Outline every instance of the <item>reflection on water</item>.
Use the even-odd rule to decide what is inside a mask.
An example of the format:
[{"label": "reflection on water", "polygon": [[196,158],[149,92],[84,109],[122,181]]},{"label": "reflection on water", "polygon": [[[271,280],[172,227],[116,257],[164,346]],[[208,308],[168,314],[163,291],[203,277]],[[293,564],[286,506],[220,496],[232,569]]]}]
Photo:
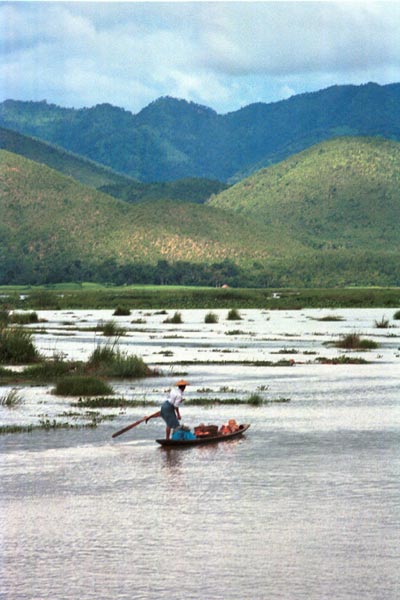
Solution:
[{"label": "reflection on water", "polygon": [[[324,600],[398,600],[400,588],[398,553],[400,510],[400,415],[398,394],[400,375],[393,337],[385,340],[379,358],[370,365],[319,365],[299,364],[292,368],[266,368],[198,365],[188,370],[195,389],[207,386],[215,391],[225,385],[253,391],[260,385],[268,386],[267,397],[290,397],[291,402],[261,406],[183,407],[183,420],[190,425],[211,421],[219,424],[232,417],[252,425],[244,437],[220,444],[180,449],[161,449],[154,441],[165,428],[156,419],[112,441],[111,434],[126,423],[141,417],[144,409],[136,409],[94,430],[53,431],[2,437],[0,441],[1,490],[0,511],[0,597],[9,600],[170,600],[204,599],[217,600]],[[298,345],[329,326],[296,314],[270,317],[270,337],[277,337],[284,321],[293,333],[299,327]],[[382,313],[353,313],[354,322],[365,324]],[[312,343],[321,351],[321,341],[315,336]],[[156,386],[158,397],[166,380]],[[346,320],[334,327],[351,327]],[[38,393],[32,407],[43,397]]]}]

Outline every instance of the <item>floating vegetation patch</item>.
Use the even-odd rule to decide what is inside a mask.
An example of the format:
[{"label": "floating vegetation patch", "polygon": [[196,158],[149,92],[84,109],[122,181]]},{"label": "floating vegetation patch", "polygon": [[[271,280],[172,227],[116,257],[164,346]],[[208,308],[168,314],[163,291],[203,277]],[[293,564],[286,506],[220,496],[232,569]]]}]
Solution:
[{"label": "floating vegetation patch", "polygon": [[246,335],[246,332],[241,330],[230,330],[226,332],[225,331],[225,335],[231,336],[242,335]]},{"label": "floating vegetation patch", "polygon": [[236,309],[230,309],[227,316],[227,320],[242,320],[242,318],[239,311]]},{"label": "floating vegetation patch", "polygon": [[219,318],[218,315],[212,312],[208,312],[205,316],[204,321],[206,324],[213,324],[218,323]]},{"label": "floating vegetation patch", "polygon": [[199,365],[239,365],[246,366],[269,367],[293,366],[293,361],[289,359],[282,359],[276,362],[271,361],[253,360],[222,360],[220,361],[198,360],[191,361],[187,360],[177,361],[173,364],[184,366]]},{"label": "floating vegetation patch", "polygon": [[118,325],[114,320],[104,322],[100,321],[97,326],[95,330],[102,332],[104,336],[109,337],[118,337],[123,336],[126,332],[126,330]]},{"label": "floating vegetation patch", "polygon": [[346,320],[344,318],[344,317],[332,314],[329,314],[322,317],[310,317],[314,320],[324,322],[338,322]]},{"label": "floating vegetation patch", "polygon": [[0,426],[0,435],[6,434],[29,433],[42,430],[46,431],[62,429],[70,429],[93,428],[97,427],[97,421],[93,420],[88,423],[78,424],[73,424],[66,422],[61,422],[59,421],[46,419],[41,421],[38,425],[10,425]]},{"label": "floating vegetation patch", "polygon": [[112,386],[98,378],[87,376],[71,376],[69,377],[61,378],[57,383],[53,392],[55,395],[68,396],[102,396],[110,394],[113,394]]},{"label": "floating vegetation patch", "polygon": [[225,398],[216,397],[212,398],[207,398],[203,397],[186,400],[184,404],[194,406],[199,406],[228,405],[247,405],[258,406],[276,403],[283,403],[290,402],[290,398],[264,399],[258,394],[251,394],[248,398],[242,399],[237,397]]},{"label": "floating vegetation patch", "polygon": [[180,324],[183,322],[182,318],[182,314],[179,312],[175,312],[173,316],[171,317],[167,317],[163,322],[163,323],[170,324]]},{"label": "floating vegetation patch", "polygon": [[70,404],[71,406],[79,408],[89,408],[93,409],[98,408],[121,408],[143,406],[154,406],[159,404],[159,402],[143,400],[128,400],[124,398],[112,398],[105,396],[107,397],[93,398],[84,398],[86,399],[79,398],[78,402]]},{"label": "floating vegetation patch", "polygon": [[345,364],[368,364],[368,361],[360,357],[353,357],[346,355],[340,355],[342,356],[331,358],[321,357],[315,358],[316,362],[323,364],[330,364],[334,365]]},{"label": "floating vegetation patch", "polygon": [[142,358],[136,355],[129,355],[122,352],[113,345],[107,345],[97,347],[89,358],[87,365],[88,369],[93,371],[98,376],[120,378],[141,378],[159,375],[158,372],[149,368],[145,363]]},{"label": "floating vegetation patch", "polygon": [[279,350],[271,352],[271,354],[298,354],[298,350],[294,348],[283,348]]},{"label": "floating vegetation patch", "polygon": [[[351,333],[344,336],[338,341],[332,344],[333,346],[338,348],[345,349],[355,349],[366,350],[379,348],[379,344],[373,340],[365,338],[361,338],[359,334],[355,333]],[[327,344],[330,345],[330,343]]]},{"label": "floating vegetation patch", "polygon": [[122,306],[117,306],[115,310],[114,311],[113,316],[130,316],[131,312],[129,308]]}]

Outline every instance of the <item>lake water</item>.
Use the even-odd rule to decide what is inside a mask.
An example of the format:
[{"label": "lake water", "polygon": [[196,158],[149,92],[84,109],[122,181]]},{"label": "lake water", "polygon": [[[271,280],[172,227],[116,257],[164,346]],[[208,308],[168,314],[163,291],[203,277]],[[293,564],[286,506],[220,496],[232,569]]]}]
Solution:
[{"label": "lake water", "polygon": [[[150,421],[113,440],[112,432],[156,409],[130,408],[95,429],[60,430],[0,436],[1,485],[0,524],[0,597],[9,600],[210,599],[310,600],[335,599],[397,600],[400,596],[399,544],[400,522],[400,402],[400,328],[377,329],[373,323],[390,310],[337,310],[343,321],[323,322],[315,320],[334,311],[242,311],[243,321],[227,322],[221,310],[219,324],[204,326],[204,311],[182,311],[183,325],[164,325],[162,315],[144,315],[145,325],[130,324],[138,315],[120,321],[130,328],[122,346],[165,370],[162,377],[141,382],[115,382],[116,393],[133,398],[163,399],[176,374],[184,370],[190,382],[186,397],[222,396],[243,398],[256,391],[267,400],[286,398],[291,402],[252,406],[182,407],[184,422],[192,426],[202,422],[221,423],[232,417],[252,426],[243,438],[217,445],[166,451],[153,442],[164,434],[161,420]],[[110,312],[76,312],[66,314],[43,312],[45,331],[35,336],[42,351],[85,358],[98,342],[93,333],[77,330],[111,316]],[[44,415],[55,419],[69,407],[71,400],[52,396],[50,388],[20,388],[25,402],[14,410],[0,408],[1,423],[35,423]],[[323,344],[353,330],[379,342],[380,349],[356,355],[371,361],[366,365],[327,365],[314,363],[315,356],[331,357],[344,353]],[[256,358],[273,361],[293,357],[293,367],[257,367],[239,363]],[[173,361],[198,359],[203,363],[176,367]],[[225,359],[238,364],[220,364]]]}]

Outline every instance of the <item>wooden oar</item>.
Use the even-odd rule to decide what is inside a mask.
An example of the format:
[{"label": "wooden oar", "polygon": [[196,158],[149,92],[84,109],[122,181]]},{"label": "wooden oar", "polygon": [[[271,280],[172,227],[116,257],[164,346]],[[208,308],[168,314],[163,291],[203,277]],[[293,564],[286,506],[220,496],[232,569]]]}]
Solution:
[{"label": "wooden oar", "polygon": [[153,418],[158,417],[161,415],[161,411],[157,411],[157,412],[149,416],[147,416],[135,422],[112,434],[112,438],[114,438],[124,433],[140,424],[149,420]]}]

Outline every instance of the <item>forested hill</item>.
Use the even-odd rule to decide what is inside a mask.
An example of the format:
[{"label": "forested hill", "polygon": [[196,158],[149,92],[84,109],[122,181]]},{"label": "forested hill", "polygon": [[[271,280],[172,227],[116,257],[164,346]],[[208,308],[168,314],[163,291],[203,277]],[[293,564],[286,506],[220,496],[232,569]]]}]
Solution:
[{"label": "forested hill", "polygon": [[82,183],[90,186],[96,188],[109,185],[125,187],[135,183],[133,179],[115,172],[110,169],[48,143],[33,138],[4,128],[0,127],[0,149],[6,150],[46,165],[64,174],[72,177]]},{"label": "forested hill", "polygon": [[211,205],[252,217],[256,217],[258,221],[290,234],[293,238],[315,249],[345,249],[354,250],[400,252],[400,143],[376,138],[359,138],[343,137],[318,144],[278,164],[259,171],[210,200]]},{"label": "forested hill", "polygon": [[135,115],[126,110],[106,104],[77,110],[59,107],[45,102],[24,102],[8,100],[0,104],[0,125],[50,142],[144,182],[169,181],[187,177],[200,177],[223,181],[235,181],[262,167],[275,163],[317,143],[341,135],[381,136],[400,141],[400,84],[380,85],[370,83],[365,85],[334,86],[317,92],[298,95],[279,102],[253,104],[222,116],[209,108],[168,97],[158,99]]},{"label": "forested hill", "polygon": [[177,265],[174,282],[199,283],[198,274],[206,277],[199,282],[214,283],[214,275],[221,284],[218,274],[224,273],[224,262],[229,261],[229,269],[245,268],[257,261],[279,260],[302,251],[302,245],[245,217],[200,204],[185,202],[159,201],[130,204],[110,197],[42,165],[0,149],[0,283],[41,283],[61,281],[116,281],[120,283],[166,282],[168,275],[167,261]]}]

